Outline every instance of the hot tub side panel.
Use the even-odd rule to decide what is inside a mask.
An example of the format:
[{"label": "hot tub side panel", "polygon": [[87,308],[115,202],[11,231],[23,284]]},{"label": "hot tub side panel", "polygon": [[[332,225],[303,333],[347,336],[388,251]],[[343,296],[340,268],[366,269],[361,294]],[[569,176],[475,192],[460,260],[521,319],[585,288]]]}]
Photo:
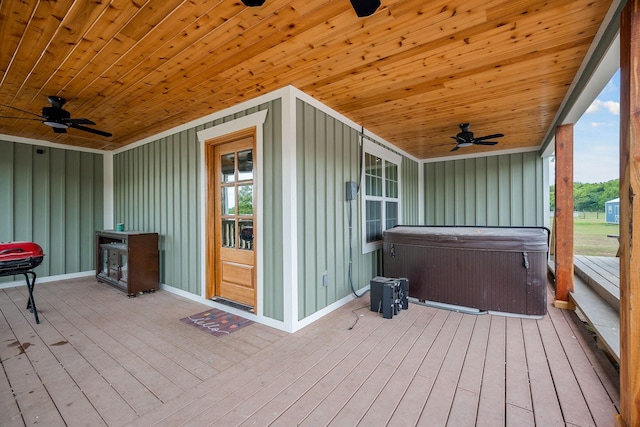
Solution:
[{"label": "hot tub side panel", "polygon": [[491,242],[487,242],[486,249],[475,248],[467,249],[448,244],[443,247],[434,244],[416,245],[415,235],[408,239],[412,244],[403,244],[401,239],[385,239],[383,254],[384,275],[388,277],[407,277],[409,281],[409,296],[417,299],[501,312],[529,315],[544,315],[546,311],[546,252],[536,252],[508,250],[491,250]]}]

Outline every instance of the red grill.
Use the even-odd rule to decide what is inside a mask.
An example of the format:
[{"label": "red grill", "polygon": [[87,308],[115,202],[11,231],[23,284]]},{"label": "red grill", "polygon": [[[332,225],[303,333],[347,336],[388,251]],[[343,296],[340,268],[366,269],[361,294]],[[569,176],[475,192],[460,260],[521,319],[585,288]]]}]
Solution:
[{"label": "red grill", "polygon": [[36,273],[32,270],[43,262],[44,254],[42,248],[37,244],[30,242],[11,242],[9,243],[0,243],[0,276],[7,276],[23,274],[26,280],[29,293],[29,300],[27,305],[27,309],[34,313],[36,323],[40,324],[33,294],[33,290],[36,278]]}]

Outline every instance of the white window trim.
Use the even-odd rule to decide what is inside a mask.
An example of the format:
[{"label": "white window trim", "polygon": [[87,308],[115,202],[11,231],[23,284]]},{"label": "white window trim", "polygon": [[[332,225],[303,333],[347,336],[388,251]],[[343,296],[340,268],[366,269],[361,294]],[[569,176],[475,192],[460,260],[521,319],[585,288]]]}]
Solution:
[{"label": "white window trim", "polygon": [[[361,228],[363,253],[368,253],[382,248],[383,243],[382,240],[371,242],[366,242],[366,204],[367,200],[383,200],[383,213],[382,224],[383,232],[386,228],[386,208],[384,202],[387,200],[386,195],[383,197],[372,196],[370,197],[366,196],[365,155],[370,154],[397,165],[398,169],[398,198],[393,200],[398,200],[398,219],[402,218],[402,173],[401,169],[402,165],[402,156],[393,152],[382,146],[374,143],[370,140],[364,139],[361,172],[361,180],[363,187],[361,201],[361,209],[362,215],[360,223]],[[387,188],[383,179],[383,190]],[[383,168],[383,178],[385,177],[385,168]]]}]

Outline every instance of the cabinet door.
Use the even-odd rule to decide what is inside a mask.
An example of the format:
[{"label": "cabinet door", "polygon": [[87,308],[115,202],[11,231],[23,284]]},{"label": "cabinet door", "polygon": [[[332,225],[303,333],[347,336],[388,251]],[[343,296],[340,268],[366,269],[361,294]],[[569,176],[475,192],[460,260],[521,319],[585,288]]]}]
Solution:
[{"label": "cabinet door", "polygon": [[120,252],[119,255],[119,264],[120,268],[119,275],[119,281],[120,281],[126,284],[128,280],[128,253],[126,252]]}]

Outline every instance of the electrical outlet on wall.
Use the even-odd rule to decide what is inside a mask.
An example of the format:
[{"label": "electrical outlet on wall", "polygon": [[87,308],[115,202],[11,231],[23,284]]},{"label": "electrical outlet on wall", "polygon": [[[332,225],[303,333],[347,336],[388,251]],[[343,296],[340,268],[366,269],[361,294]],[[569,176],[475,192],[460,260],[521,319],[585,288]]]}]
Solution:
[{"label": "electrical outlet on wall", "polygon": [[329,282],[329,278],[327,270],[322,273],[322,278],[321,280],[322,286],[328,286]]}]

